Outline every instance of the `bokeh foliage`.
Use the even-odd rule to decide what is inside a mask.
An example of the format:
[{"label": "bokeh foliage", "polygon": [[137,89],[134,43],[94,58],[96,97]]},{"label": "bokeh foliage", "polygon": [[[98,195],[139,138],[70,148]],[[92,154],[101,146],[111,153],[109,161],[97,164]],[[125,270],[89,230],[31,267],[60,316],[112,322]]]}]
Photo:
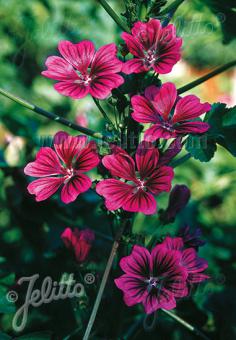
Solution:
[{"label": "bokeh foliage", "polygon": [[[89,271],[97,277],[95,285],[86,286],[86,296],[80,300],[58,301],[30,311],[26,329],[22,334],[15,334],[11,326],[13,307],[0,299],[1,327],[0,339],[10,339],[15,336],[21,339],[62,339],[77,329],[70,339],[81,339],[83,333],[109,252],[114,231],[111,227],[112,215],[107,217],[103,212],[101,201],[92,190],[83,195],[74,203],[68,206],[61,203],[56,196],[42,203],[36,203],[26,190],[28,180],[23,173],[23,165],[32,160],[39,147],[48,143],[52,135],[61,128],[57,123],[48,121],[1,97],[0,115],[1,119],[0,132],[0,242],[0,293],[3,298],[8,286],[13,287],[17,278],[38,273],[42,279],[49,274],[57,281],[66,273],[74,273],[77,280],[83,282],[83,276]],[[174,234],[178,227],[187,224],[201,227],[207,243],[199,253],[209,261],[209,273],[213,278],[189,298],[179,303],[177,310],[178,314],[207,332],[212,339],[232,339],[236,336],[233,321],[236,312],[235,291],[235,268],[236,178],[235,174],[236,160],[226,149],[216,144],[211,143],[210,157],[214,156],[209,163],[202,163],[196,159],[192,159],[176,169],[175,183],[188,185],[192,192],[191,201],[173,223],[157,230],[157,216],[146,217],[140,214],[136,216],[134,226],[135,238],[128,234],[123,238],[122,246],[128,254],[132,243],[157,231],[158,239],[167,233]],[[59,40],[66,39],[76,42],[82,39],[92,39],[97,46],[114,41],[120,44],[119,29],[95,0],[24,0],[0,0],[0,35],[1,39],[0,60],[0,74],[2,87],[36,104],[75,121],[77,115],[86,112],[90,128],[98,131],[106,128],[90,97],[80,101],[73,101],[56,93],[50,80],[44,78],[40,75],[47,55],[54,54]],[[235,13],[233,1],[219,5],[220,1],[206,1],[194,0],[182,5],[176,13],[177,26],[184,39],[184,59],[198,69],[213,67],[229,60],[235,56],[235,41],[224,47],[221,41],[230,42],[235,35],[233,18]],[[93,339],[120,339],[122,334],[129,334],[131,325],[135,325],[143,310],[139,307],[127,308],[121,301],[121,293],[109,282],[96,323],[97,332]],[[60,240],[60,234],[66,226],[83,228],[88,226],[97,232],[88,268],[78,267]],[[194,339],[193,335],[160,313],[156,329],[148,334],[149,339]],[[167,193],[158,198],[159,210],[167,206]],[[112,7],[125,14],[125,7],[118,1],[112,1]],[[140,325],[134,339],[144,339],[147,335]],[[19,305],[23,302],[25,289],[19,292]],[[200,21],[198,34],[192,37],[196,23]],[[112,276],[120,275],[119,269],[114,269]],[[182,77],[182,85],[189,81],[188,77]],[[216,17],[219,12],[224,13],[225,17]],[[235,138],[235,130],[232,130],[231,140]],[[215,109],[220,116],[220,106]],[[218,124],[227,124],[228,119]]]}]

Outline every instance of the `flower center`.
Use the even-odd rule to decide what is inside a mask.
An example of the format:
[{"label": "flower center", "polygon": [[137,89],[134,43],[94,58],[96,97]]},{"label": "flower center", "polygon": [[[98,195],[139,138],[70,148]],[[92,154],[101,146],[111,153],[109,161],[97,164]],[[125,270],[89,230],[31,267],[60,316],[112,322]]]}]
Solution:
[{"label": "flower center", "polygon": [[83,84],[86,86],[87,86],[91,83],[92,79],[92,75],[91,77],[90,74],[84,73],[82,73],[77,70],[76,72],[79,77],[79,79],[75,80],[74,83]]},{"label": "flower center", "polygon": [[158,58],[157,55],[156,50],[150,49],[149,50],[145,52],[145,54],[144,65],[148,67],[152,67],[155,62],[156,62]]},{"label": "flower center", "polygon": [[133,191],[134,194],[138,192],[140,190],[146,191],[147,190],[145,185],[145,181],[139,180],[138,180],[135,187]]},{"label": "flower center", "polygon": [[162,122],[162,127],[166,130],[170,132],[174,132],[174,129],[171,123],[167,122]]},{"label": "flower center", "polygon": [[74,169],[72,168],[66,168],[65,171],[65,179],[64,183],[66,184],[74,175]]},{"label": "flower center", "polygon": [[148,284],[147,289],[149,293],[152,289],[159,289],[161,286],[161,280],[159,278],[155,277],[150,277],[149,279],[145,281]]}]

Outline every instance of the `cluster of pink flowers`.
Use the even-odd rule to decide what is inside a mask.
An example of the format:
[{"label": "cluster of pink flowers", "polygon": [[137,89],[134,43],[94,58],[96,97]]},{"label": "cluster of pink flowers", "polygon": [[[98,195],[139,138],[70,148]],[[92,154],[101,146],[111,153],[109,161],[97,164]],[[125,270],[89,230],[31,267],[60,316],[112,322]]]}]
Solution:
[{"label": "cluster of pink flowers", "polygon": [[[110,155],[100,156],[95,142],[87,140],[86,136],[71,136],[65,132],[59,132],[54,136],[53,147],[41,147],[36,156],[36,160],[25,167],[25,174],[37,178],[27,186],[29,193],[35,195],[37,201],[46,200],[61,188],[61,200],[67,204],[75,201],[78,196],[91,188],[93,183],[87,173],[99,165],[105,167],[107,175],[93,187],[103,199],[107,210],[115,211],[121,209],[130,212],[139,212],[149,215],[157,211],[156,197],[161,193],[170,191],[174,172],[169,163],[182,149],[182,137],[189,134],[200,134],[209,130],[209,125],[201,121],[200,116],[211,109],[211,104],[201,102],[194,94],[180,97],[174,84],[169,82],[158,87],[153,85],[149,86],[141,93],[130,96],[131,107],[130,119],[143,124],[151,124],[144,134],[144,140],[140,142],[134,155],[118,146],[110,145]],[[113,43],[101,47],[96,51],[93,43],[87,40],[74,44],[68,41],[60,41],[58,48],[61,56],[50,56],[46,61],[47,70],[42,72],[43,76],[56,80],[55,89],[61,94],[78,100],[89,94],[99,100],[104,99],[111,95],[113,90],[119,87],[122,93],[122,85],[127,78],[126,74],[152,72],[153,76],[169,73],[181,57],[182,39],[176,36],[175,27],[170,24],[163,28],[158,19],[152,19],[147,22],[136,22],[130,33],[121,33],[127,49],[132,56],[129,60],[121,61],[117,56],[117,47]],[[207,267],[207,262],[198,256],[196,248],[204,243],[198,239],[199,233],[192,234],[186,229],[180,232],[179,237],[172,238],[167,236],[161,244],[157,244],[150,253],[145,247],[135,245],[130,255],[121,259],[120,265],[125,274],[115,280],[116,285],[124,292],[124,301],[129,307],[141,302],[148,314],[162,308],[169,310],[175,308],[177,299],[182,298],[188,295],[192,284],[198,283],[208,278],[204,271]],[[94,240],[94,233],[87,229],[80,231],[66,228],[61,236],[66,247],[73,250],[76,259],[80,264],[86,260]],[[175,186],[170,196],[168,208],[161,216],[164,224],[174,220],[175,216],[187,203],[191,195],[187,186]],[[156,141],[160,139],[174,139],[165,151],[158,149]]]},{"label": "cluster of pink flowers", "polygon": [[126,273],[115,280],[116,286],[124,292],[124,301],[129,307],[139,303],[143,304],[146,313],[149,314],[161,308],[170,310],[176,307],[176,299],[185,297],[189,294],[192,285],[206,280],[209,277],[203,272],[208,266],[206,259],[198,257],[196,250],[193,248],[185,248],[183,239],[179,237],[173,238],[167,236],[163,242],[155,246],[150,253],[145,247],[135,245],[130,255],[122,258],[120,262],[120,267]]}]

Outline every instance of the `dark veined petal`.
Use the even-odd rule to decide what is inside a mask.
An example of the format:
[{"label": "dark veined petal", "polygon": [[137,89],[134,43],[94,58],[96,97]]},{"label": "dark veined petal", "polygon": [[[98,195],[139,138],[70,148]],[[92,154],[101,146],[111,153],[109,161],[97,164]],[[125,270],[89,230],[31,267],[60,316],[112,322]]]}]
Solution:
[{"label": "dark veined petal", "polygon": [[200,99],[194,95],[189,95],[182,98],[177,102],[174,114],[172,119],[173,123],[175,123],[196,118],[197,118],[204,113],[208,112],[211,108],[211,105],[208,103],[200,103]]},{"label": "dark veined petal", "polygon": [[30,194],[32,194],[36,196],[36,201],[41,201],[45,200],[51,196],[57,191],[64,181],[64,177],[45,177],[36,180],[30,183],[27,188]]},{"label": "dark veined petal", "polygon": [[171,188],[171,182],[174,176],[174,172],[172,168],[168,166],[162,166],[152,173],[151,177],[145,182],[145,185],[149,191],[155,195],[157,195],[162,192],[165,191],[169,192]]},{"label": "dark veined petal", "polygon": [[56,152],[49,147],[42,147],[38,152],[36,156],[36,160],[33,162],[27,164],[27,165],[24,169],[24,173],[27,175],[34,177],[43,177],[61,174],[63,174],[63,170]]},{"label": "dark veined petal", "polygon": [[96,191],[97,193],[105,198],[105,204],[107,209],[110,210],[116,210],[124,206],[126,202],[129,198],[134,188],[134,187],[130,185],[116,179],[107,179],[100,181],[96,186]]},{"label": "dark veined petal", "polygon": [[84,148],[85,148],[87,140],[87,137],[82,135],[78,136],[70,136],[68,133],[61,131],[57,133],[56,134],[53,141],[56,152],[61,159],[66,165],[67,167],[71,167],[73,161]]},{"label": "dark veined petal", "polygon": [[64,185],[61,192],[61,200],[65,203],[67,204],[72,202],[76,199],[78,195],[86,191],[91,187],[92,183],[91,179],[87,176],[84,174],[77,174],[67,181]]},{"label": "dark veined petal", "polygon": [[141,180],[151,175],[157,167],[159,156],[159,152],[158,150],[152,143],[143,141],[139,145],[136,152],[135,157],[138,170],[139,171]]},{"label": "dark veined petal", "polygon": [[157,207],[156,201],[153,195],[141,189],[137,189],[139,190],[136,193],[132,193],[126,201],[122,207],[125,210],[131,212],[141,212],[147,215],[150,215],[156,213]]},{"label": "dark veined petal", "polygon": [[132,250],[132,253],[128,256],[122,258],[120,262],[120,266],[123,271],[127,274],[132,275],[136,277],[139,277],[144,280],[149,278],[150,276],[150,262],[151,256],[149,252],[146,248],[141,246],[135,245]]}]

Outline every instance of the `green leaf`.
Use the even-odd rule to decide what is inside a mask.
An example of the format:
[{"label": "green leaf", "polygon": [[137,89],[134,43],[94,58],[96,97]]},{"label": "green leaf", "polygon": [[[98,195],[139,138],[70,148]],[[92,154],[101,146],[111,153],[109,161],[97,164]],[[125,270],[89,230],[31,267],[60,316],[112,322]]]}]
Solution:
[{"label": "green leaf", "polygon": [[235,127],[236,125],[236,106],[228,110],[228,112],[224,115],[223,122],[223,126],[226,127]]},{"label": "green leaf", "polygon": [[10,314],[14,313],[16,309],[14,303],[8,300],[7,298],[7,294],[10,286],[14,284],[15,280],[15,275],[13,274],[8,274],[10,275],[6,275],[0,278],[0,313],[9,314]]},{"label": "green leaf", "polygon": [[225,104],[221,103],[217,103],[212,105],[212,109],[206,115],[204,121],[210,125],[210,129],[204,135],[198,136],[190,136],[187,138],[186,147],[187,151],[191,153],[194,158],[199,160],[202,162],[207,162],[213,157],[215,152],[217,148],[217,143],[225,148],[234,156],[236,156],[236,140],[235,136],[236,116],[236,107],[231,108],[227,108]]},{"label": "green leaf", "polygon": [[[209,123],[211,127],[207,133],[208,136],[212,136],[215,140],[215,142],[227,149],[233,156],[236,156],[236,148],[235,129],[234,122],[232,125],[228,125],[230,120],[233,122],[233,117],[235,113],[235,108],[227,108],[225,104],[217,103],[212,106],[212,110],[207,113],[204,121]],[[223,124],[227,124],[227,128],[225,125]],[[226,122],[223,120],[226,119]],[[232,118],[228,118],[231,116]]]},{"label": "green leaf", "polygon": [[205,135],[201,136],[189,136],[187,140],[186,146],[186,150],[196,159],[200,160],[202,162],[207,162],[213,157],[215,152],[217,148],[215,141]]}]

